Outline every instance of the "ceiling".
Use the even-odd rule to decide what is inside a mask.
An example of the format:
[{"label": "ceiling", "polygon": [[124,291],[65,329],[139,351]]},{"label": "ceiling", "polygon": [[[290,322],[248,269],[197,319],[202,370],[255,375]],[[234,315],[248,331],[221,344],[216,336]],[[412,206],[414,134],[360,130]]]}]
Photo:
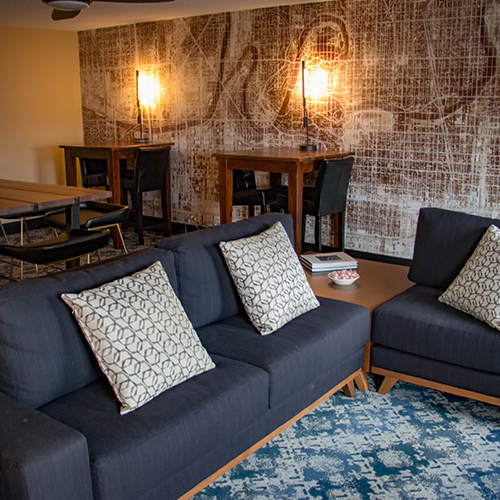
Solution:
[{"label": "ceiling", "polygon": [[0,0],[0,26],[10,26],[71,31],[78,31],[113,26],[168,19],[232,11],[246,10],[273,6],[306,3],[313,3],[319,0],[176,0],[172,2],[144,4],[128,4],[100,2],[96,0],[88,9],[84,9],[76,18],[54,22],[51,18],[51,9],[40,0]]}]

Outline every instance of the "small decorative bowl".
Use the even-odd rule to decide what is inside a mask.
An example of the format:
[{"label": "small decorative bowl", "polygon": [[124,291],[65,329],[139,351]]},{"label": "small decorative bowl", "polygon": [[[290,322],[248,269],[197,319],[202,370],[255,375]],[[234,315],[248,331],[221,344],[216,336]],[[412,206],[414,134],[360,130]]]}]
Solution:
[{"label": "small decorative bowl", "polygon": [[349,285],[355,282],[359,278],[359,274],[354,270],[337,270],[339,271],[334,271],[328,274],[328,276],[335,284],[342,285]]}]

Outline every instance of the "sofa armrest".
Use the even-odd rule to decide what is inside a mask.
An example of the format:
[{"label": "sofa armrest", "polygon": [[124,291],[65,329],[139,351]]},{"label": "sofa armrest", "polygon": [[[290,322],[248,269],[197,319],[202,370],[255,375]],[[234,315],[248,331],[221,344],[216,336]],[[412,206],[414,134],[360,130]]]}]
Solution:
[{"label": "sofa armrest", "polygon": [[85,438],[82,434],[34,409],[26,407],[0,392],[0,499],[19,500],[88,500],[93,499],[87,443]]}]

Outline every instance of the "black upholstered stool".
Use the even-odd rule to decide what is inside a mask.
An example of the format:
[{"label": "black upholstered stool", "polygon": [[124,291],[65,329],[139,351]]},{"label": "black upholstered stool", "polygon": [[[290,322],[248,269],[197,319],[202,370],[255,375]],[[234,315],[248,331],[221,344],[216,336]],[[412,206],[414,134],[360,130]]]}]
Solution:
[{"label": "black upholstered stool", "polygon": [[[112,227],[116,227],[123,246],[124,252],[128,253],[122,233],[119,226],[128,219],[130,211],[127,206],[108,203],[91,201],[92,202],[84,202],[80,204],[80,229],[91,230],[101,230]],[[66,215],[65,208],[47,212],[44,216],[44,220],[46,224],[55,229],[64,230],[66,223]]]},{"label": "black upholstered stool", "polygon": [[67,234],[64,234],[56,238],[22,246],[12,245],[0,245],[0,254],[11,258],[9,281],[12,281],[13,260],[16,259],[35,264],[36,275],[38,278],[38,265],[45,265],[72,260],[88,254],[90,261],[90,254],[94,251],[98,250],[108,244],[110,236],[110,231],[99,232],[79,230],[74,230]]}]

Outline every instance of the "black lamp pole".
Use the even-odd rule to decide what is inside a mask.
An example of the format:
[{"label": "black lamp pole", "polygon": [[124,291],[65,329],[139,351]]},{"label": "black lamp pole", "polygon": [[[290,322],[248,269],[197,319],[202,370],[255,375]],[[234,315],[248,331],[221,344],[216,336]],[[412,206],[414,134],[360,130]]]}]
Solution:
[{"label": "black lamp pole", "polygon": [[317,150],[317,145],[309,143],[308,114],[305,87],[305,63],[306,62],[302,61],[302,83],[303,105],[304,113],[303,124],[306,129],[306,135],[307,141],[305,145],[300,145],[300,150],[305,151],[312,151]]},{"label": "black lamp pole", "polygon": [[136,138],[134,142],[141,143],[147,143],[149,139],[143,137],[142,115],[142,114],[139,97],[139,70],[136,70],[136,80],[137,102],[137,121],[140,126],[140,138]]}]

